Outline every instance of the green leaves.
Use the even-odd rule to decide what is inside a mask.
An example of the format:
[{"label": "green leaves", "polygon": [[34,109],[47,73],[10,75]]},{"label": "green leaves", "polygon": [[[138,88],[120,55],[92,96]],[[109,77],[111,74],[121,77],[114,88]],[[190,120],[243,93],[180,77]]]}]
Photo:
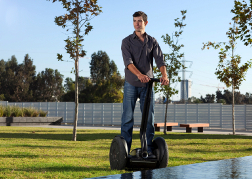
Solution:
[{"label": "green leaves", "polygon": [[234,8],[230,11],[236,15],[231,19],[233,20],[240,26],[238,27],[237,28],[238,34],[240,34],[239,38],[243,41],[246,46],[250,44],[252,44],[251,34],[247,34],[250,33],[251,33],[252,27],[252,22],[251,24],[252,18],[252,1],[250,0],[250,5],[248,5],[245,1],[241,2],[236,0],[234,2]]},{"label": "green leaves", "polygon": [[[203,47],[202,50],[206,48],[206,46],[208,50],[211,47],[215,49],[220,49],[219,56],[219,63],[216,69],[215,75],[217,75],[217,78],[222,82],[224,82],[227,87],[229,87],[233,85],[235,89],[239,89],[239,85],[240,86],[242,81],[245,80],[245,75],[247,71],[251,66],[252,64],[252,60],[248,61],[244,64],[240,66],[241,58],[239,55],[234,55],[234,51],[236,43],[237,38],[238,39],[239,35],[236,30],[237,28],[234,23],[233,27],[228,29],[230,30],[226,33],[226,34],[229,40],[228,44],[224,42],[217,43],[213,42],[203,43]],[[231,54],[230,59],[227,59],[228,54]]]},{"label": "green leaves", "polygon": [[[75,60],[79,60],[78,59],[79,56],[84,57],[87,53],[83,50],[81,50],[82,45],[81,44],[84,40],[84,35],[88,35],[88,34],[93,28],[94,27],[90,25],[89,21],[93,18],[98,15],[102,12],[101,7],[97,5],[97,0],[74,1],[73,1],[69,0],[52,0],[53,2],[60,1],[64,9],[66,9],[67,13],[63,15],[57,16],[55,18],[55,23],[63,28],[70,27],[70,28],[66,30],[73,29],[73,35],[72,37],[68,37],[65,41],[66,43],[65,48],[71,59]],[[57,54],[57,57],[58,61],[63,61],[62,56],[63,55]],[[83,31],[82,27],[85,27]]]},{"label": "green leaves", "polygon": [[63,61],[63,58],[62,60],[63,56],[61,54],[57,53],[57,57],[58,61]]},{"label": "green leaves", "polygon": [[[178,28],[178,31],[176,31],[170,35],[169,34],[163,35],[162,36],[163,42],[168,45],[170,49],[170,53],[164,54],[164,60],[166,64],[167,74],[170,81],[170,82],[169,86],[162,86],[158,83],[154,88],[156,92],[160,92],[162,93],[169,98],[173,95],[178,93],[178,91],[170,86],[171,83],[173,83],[181,81],[180,77],[178,77],[178,71],[183,68],[183,69],[187,68],[180,62],[181,57],[182,59],[184,55],[184,53],[180,53],[181,48],[185,46],[183,44],[179,44],[179,39],[183,32],[182,29],[187,25],[183,23],[186,17],[185,15],[187,11],[183,10],[184,11],[181,11],[182,16],[181,20],[180,18],[176,18],[174,21],[175,28]],[[158,68],[154,66],[154,73],[156,77],[160,78],[162,75]]]}]

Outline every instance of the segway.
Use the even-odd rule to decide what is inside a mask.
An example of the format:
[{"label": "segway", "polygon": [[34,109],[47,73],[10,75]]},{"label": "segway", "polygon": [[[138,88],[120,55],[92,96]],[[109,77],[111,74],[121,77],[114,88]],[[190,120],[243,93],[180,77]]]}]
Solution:
[{"label": "segway", "polygon": [[154,148],[153,152],[156,158],[148,158],[148,150],[146,134],[147,124],[149,112],[150,103],[152,87],[154,82],[160,82],[160,80],[152,78],[148,83],[144,106],[141,123],[140,134],[141,148],[137,148],[131,151],[129,156],[127,144],[122,136],[116,136],[113,140],[111,144],[109,156],[111,170],[135,169],[144,169],[163,168],[167,167],[168,163],[168,149],[167,145],[165,141],[162,137],[158,137],[153,140],[153,146]]}]

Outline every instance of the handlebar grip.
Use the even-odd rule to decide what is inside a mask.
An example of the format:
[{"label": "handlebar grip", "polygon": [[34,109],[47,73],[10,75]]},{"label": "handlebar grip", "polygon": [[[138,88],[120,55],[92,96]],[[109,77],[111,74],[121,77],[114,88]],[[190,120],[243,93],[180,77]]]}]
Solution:
[{"label": "handlebar grip", "polygon": [[151,81],[156,82],[160,82],[160,79],[155,78],[151,78],[150,77]]},{"label": "handlebar grip", "polygon": [[[154,78],[150,78],[152,82],[160,82],[160,79]],[[138,79],[134,80],[137,81],[141,81]]]}]

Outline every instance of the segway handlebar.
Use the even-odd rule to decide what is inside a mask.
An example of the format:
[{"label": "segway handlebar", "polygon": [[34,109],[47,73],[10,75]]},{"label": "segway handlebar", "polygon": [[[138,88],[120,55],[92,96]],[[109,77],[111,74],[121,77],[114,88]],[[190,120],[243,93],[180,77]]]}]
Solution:
[{"label": "segway handlebar", "polygon": [[151,81],[156,82],[160,82],[160,79],[155,78],[151,78],[150,77]]},{"label": "segway handlebar", "polygon": [[[160,82],[160,79],[156,78],[149,78],[152,79],[148,82]],[[138,78],[136,81],[140,81]]]}]

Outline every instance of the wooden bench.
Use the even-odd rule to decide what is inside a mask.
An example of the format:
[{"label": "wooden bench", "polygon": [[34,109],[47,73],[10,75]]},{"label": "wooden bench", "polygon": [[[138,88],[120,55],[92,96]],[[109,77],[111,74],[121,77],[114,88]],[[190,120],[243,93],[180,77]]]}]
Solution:
[{"label": "wooden bench", "polygon": [[[172,126],[178,126],[178,123],[176,122],[168,122],[166,123],[167,129],[167,131],[172,131]],[[160,131],[160,127],[163,127],[164,125],[164,123],[154,123],[155,129],[155,131]]]},{"label": "wooden bench", "polygon": [[180,127],[186,127],[186,131],[187,133],[191,133],[192,132],[192,128],[194,127],[198,127],[198,132],[203,132],[203,127],[209,127],[209,123],[190,123],[186,124],[180,124]]}]

